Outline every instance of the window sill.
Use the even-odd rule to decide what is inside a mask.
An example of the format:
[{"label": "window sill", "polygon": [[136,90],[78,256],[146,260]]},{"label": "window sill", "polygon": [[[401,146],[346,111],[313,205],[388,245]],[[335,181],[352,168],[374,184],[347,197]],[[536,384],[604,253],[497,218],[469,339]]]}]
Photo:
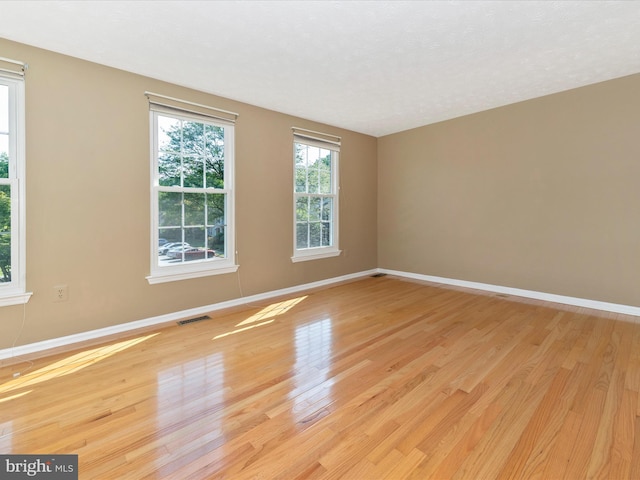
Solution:
[{"label": "window sill", "polygon": [[33,292],[25,292],[27,293],[5,294],[0,293],[0,307],[7,306],[24,304],[28,303],[29,300]]},{"label": "window sill", "polygon": [[335,249],[325,250],[327,249],[310,249],[303,252],[297,252],[291,257],[291,261],[294,263],[314,260],[333,257],[339,256],[341,254],[341,250]]},{"label": "window sill", "polygon": [[146,278],[150,285],[190,279],[237,272],[239,265],[231,265],[233,266],[219,268],[185,272],[160,273],[156,273],[146,277]]}]

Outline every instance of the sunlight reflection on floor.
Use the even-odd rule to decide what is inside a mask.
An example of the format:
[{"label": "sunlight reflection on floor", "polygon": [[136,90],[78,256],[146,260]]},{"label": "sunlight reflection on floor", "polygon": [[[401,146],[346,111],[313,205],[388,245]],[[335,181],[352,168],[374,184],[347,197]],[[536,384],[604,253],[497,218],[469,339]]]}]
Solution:
[{"label": "sunlight reflection on floor", "polygon": [[273,316],[274,317],[285,314],[294,307],[307,298],[307,296],[302,296],[296,298],[274,303],[266,307],[237,324],[236,327],[242,327],[216,336],[211,340],[214,340],[238,333],[252,329],[256,327],[263,326],[274,322]]},{"label": "sunlight reflection on floor", "polygon": [[258,312],[239,323],[235,326],[240,326],[252,323],[274,317],[285,313],[307,298],[307,296],[302,296],[296,298],[274,303],[264,308]]},{"label": "sunlight reflection on floor", "polygon": [[143,342],[160,334],[154,333],[149,335],[139,337],[79,352],[52,363],[46,366],[0,385],[0,394],[15,390],[21,388],[38,384],[53,379],[71,374],[103,360],[109,357]]},{"label": "sunlight reflection on floor", "polygon": [[328,370],[331,365],[331,359],[333,351],[333,341],[332,322],[329,317],[321,320],[296,327],[295,338],[296,361],[294,368],[296,373],[294,379],[295,387],[288,396],[295,401],[291,411],[297,423],[305,423],[309,416],[318,415],[319,411],[332,403],[333,378],[327,379]]}]

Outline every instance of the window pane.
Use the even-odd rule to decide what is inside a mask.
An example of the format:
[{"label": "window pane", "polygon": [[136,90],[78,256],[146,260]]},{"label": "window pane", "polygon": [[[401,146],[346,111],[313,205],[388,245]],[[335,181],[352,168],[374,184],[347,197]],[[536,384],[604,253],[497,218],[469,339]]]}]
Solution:
[{"label": "window pane", "polygon": [[209,152],[205,152],[206,180],[206,188],[224,188],[224,161],[223,157],[215,157]]},{"label": "window pane", "polygon": [[313,193],[315,194],[320,193],[319,182],[319,172],[316,166],[314,164],[313,168],[309,168],[308,173],[308,193]]},{"label": "window pane", "polygon": [[306,159],[307,157],[307,149],[304,145],[296,143],[294,144],[295,152],[295,165],[298,166],[306,167],[307,163]]},{"label": "window pane", "polygon": [[317,169],[318,159],[322,157],[321,156],[321,149],[317,147],[307,146],[307,165],[311,166],[315,166]]},{"label": "window pane", "polygon": [[204,227],[190,227],[184,229],[184,234],[185,242],[189,244],[192,247],[200,248],[204,248],[206,244],[206,232]]},{"label": "window pane", "polygon": [[188,156],[183,158],[184,187],[203,188],[204,178],[204,165],[202,157],[192,157]]},{"label": "window pane", "polygon": [[158,159],[158,164],[159,186],[181,186],[181,159],[179,155],[175,154],[163,154]]},{"label": "window pane", "polygon": [[9,185],[0,185],[0,283],[11,282],[11,191]]},{"label": "window pane", "polygon": [[207,226],[217,226],[226,224],[225,214],[226,208],[226,194],[206,194],[207,208]]},{"label": "window pane", "polygon": [[184,121],[182,124],[182,151],[187,154],[204,155],[204,124],[196,122]]},{"label": "window pane", "polygon": [[332,218],[332,209],[333,199],[331,198],[323,198],[322,201],[322,207],[321,220],[326,221],[330,221]]},{"label": "window pane", "polygon": [[310,197],[309,202],[309,221],[319,221],[321,217],[321,211],[322,199],[319,197]]},{"label": "window pane", "polygon": [[310,223],[309,226],[309,247],[317,247],[321,246],[321,223]]},{"label": "window pane", "polygon": [[182,232],[181,228],[177,227],[171,228],[159,228],[159,238],[164,239],[169,243],[174,243],[182,241]]},{"label": "window pane", "polygon": [[168,192],[158,192],[159,208],[159,227],[179,226],[178,227],[182,226],[182,193]]},{"label": "window pane", "polygon": [[322,169],[327,170],[331,170],[331,160],[332,152],[329,150],[322,150],[321,157],[321,159],[319,163],[319,168]]},{"label": "window pane", "polygon": [[209,227],[209,232],[207,242],[210,249],[215,251],[215,256],[219,258],[226,258],[226,244],[225,239],[226,225],[219,225],[214,227]]},{"label": "window pane", "polygon": [[159,151],[165,151],[180,152],[181,148],[181,121],[177,119],[162,116],[158,116],[158,147]]},{"label": "window pane", "polygon": [[296,221],[308,221],[309,217],[309,212],[308,197],[305,197],[297,199],[296,204]]},{"label": "window pane", "polygon": [[[180,120],[156,113],[158,127],[154,144],[159,147],[155,153],[158,165],[157,185],[153,185],[158,193],[158,215],[156,228],[160,242],[181,243],[177,246],[164,248],[154,246],[159,254],[157,266],[163,267],[190,262],[212,261],[226,257],[228,197],[229,193],[207,193],[205,189],[225,189],[225,134],[231,127],[214,126],[199,120]],[[166,192],[164,187],[171,187],[172,192]],[[233,185],[226,185],[227,190]]]},{"label": "window pane", "polygon": [[307,193],[307,185],[306,187],[307,179],[307,172],[306,168],[302,167],[296,166],[295,173],[296,177],[295,178],[295,192],[300,193]]},{"label": "window pane", "polygon": [[9,111],[8,106],[9,94],[9,90],[8,86],[4,85],[0,85],[0,132],[8,133],[9,129]]},{"label": "window pane", "polygon": [[205,125],[205,148],[204,155],[206,170],[206,188],[224,188],[224,129],[220,127]]},{"label": "window pane", "polygon": [[296,224],[296,248],[301,249],[308,248],[308,224],[306,223]]},{"label": "window pane", "polygon": [[331,224],[328,222],[324,222],[320,225],[322,225],[322,246],[330,246],[332,245],[331,238]]},{"label": "window pane", "polygon": [[[331,247],[335,245],[333,235],[335,216],[334,208],[337,197],[334,184],[336,172],[334,172],[337,162],[337,152],[324,148],[294,142],[294,193],[298,194],[294,201],[296,226],[295,236],[296,250],[325,247]],[[306,194],[303,198],[300,194]]]},{"label": "window pane", "polygon": [[8,170],[9,154],[9,118],[8,101],[9,91],[7,85],[0,85],[0,178],[8,178],[9,176]]},{"label": "window pane", "polygon": [[193,193],[184,193],[184,226],[205,226],[205,194]]},{"label": "window pane", "polygon": [[5,85],[0,85],[0,178],[9,178],[9,88]]},{"label": "window pane", "polygon": [[331,172],[328,170],[319,169],[319,193],[328,194],[332,193],[331,176]]},{"label": "window pane", "polygon": [[9,165],[8,142],[8,135],[0,134],[0,178],[9,178]]}]

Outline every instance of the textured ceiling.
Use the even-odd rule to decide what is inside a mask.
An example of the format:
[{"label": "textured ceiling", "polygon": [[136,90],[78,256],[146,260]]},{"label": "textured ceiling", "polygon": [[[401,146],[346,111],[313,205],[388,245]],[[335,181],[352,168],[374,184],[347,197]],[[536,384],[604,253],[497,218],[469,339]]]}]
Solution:
[{"label": "textured ceiling", "polygon": [[376,136],[383,135],[580,86],[640,72],[640,1],[408,1],[306,1],[262,2],[191,1],[0,1],[0,37],[33,45],[256,105]]}]

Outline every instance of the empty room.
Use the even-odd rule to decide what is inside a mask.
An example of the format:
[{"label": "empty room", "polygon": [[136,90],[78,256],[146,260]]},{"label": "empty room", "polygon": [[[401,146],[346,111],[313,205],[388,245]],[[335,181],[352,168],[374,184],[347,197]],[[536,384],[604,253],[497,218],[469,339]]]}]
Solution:
[{"label": "empty room", "polygon": [[1,1],[0,6],[0,479],[417,479],[639,479],[640,470],[640,1]]}]

